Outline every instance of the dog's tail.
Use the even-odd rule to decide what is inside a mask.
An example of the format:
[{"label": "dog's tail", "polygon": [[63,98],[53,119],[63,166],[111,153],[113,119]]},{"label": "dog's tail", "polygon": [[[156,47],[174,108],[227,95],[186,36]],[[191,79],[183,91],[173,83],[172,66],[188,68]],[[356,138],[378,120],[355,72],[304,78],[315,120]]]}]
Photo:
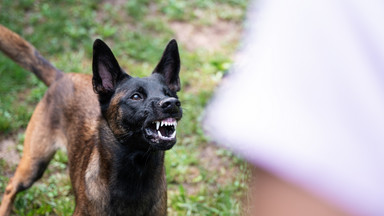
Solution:
[{"label": "dog's tail", "polygon": [[53,66],[44,58],[40,54],[35,48],[35,47],[22,38],[17,34],[8,29],[0,24],[0,50],[17,63],[24,68],[32,72],[41,80],[48,86],[58,79],[63,76],[63,72],[62,72]]}]

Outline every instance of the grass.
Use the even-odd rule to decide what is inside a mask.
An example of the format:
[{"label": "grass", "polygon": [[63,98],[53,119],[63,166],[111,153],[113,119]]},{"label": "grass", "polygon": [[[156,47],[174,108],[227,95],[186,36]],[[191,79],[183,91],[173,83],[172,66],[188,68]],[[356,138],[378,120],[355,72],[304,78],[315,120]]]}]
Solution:
[{"label": "grass", "polygon": [[[171,0],[90,1],[86,0],[59,0],[55,1],[41,0],[2,0],[0,7],[0,23],[17,32],[29,41],[58,68],[67,72],[91,73],[92,42],[96,38],[101,38],[109,44],[124,69],[133,76],[145,76],[149,74],[157,62],[166,43],[176,35],[171,26],[172,22],[188,23],[198,27],[214,27],[218,21],[230,22],[241,25],[248,0],[199,0],[193,1]],[[200,124],[204,108],[225,71],[230,67],[236,44],[231,44],[218,51],[208,51],[203,48],[188,50],[185,45],[179,42],[182,65],[181,74],[182,91],[179,95],[184,109],[184,116],[178,128],[178,144],[166,154],[166,164],[168,188],[168,215],[239,215],[241,207],[240,200],[246,189],[246,183],[249,173],[245,163],[228,151],[212,146],[204,134]],[[0,54],[0,140],[6,136],[11,136],[18,140],[17,150],[21,156],[24,135],[22,131],[26,126],[35,106],[47,88],[31,74]],[[71,215],[73,211],[74,201],[66,166],[68,157],[60,150],[55,156],[43,178],[35,183],[33,187],[17,196],[14,207],[15,215]],[[4,159],[0,158],[0,195],[4,190],[7,182],[15,167],[8,164]]]}]

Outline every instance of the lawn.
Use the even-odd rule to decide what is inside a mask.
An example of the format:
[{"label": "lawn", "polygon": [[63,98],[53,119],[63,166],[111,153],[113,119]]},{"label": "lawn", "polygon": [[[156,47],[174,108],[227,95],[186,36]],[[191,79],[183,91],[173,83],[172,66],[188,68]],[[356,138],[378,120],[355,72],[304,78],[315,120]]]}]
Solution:
[{"label": "lawn", "polygon": [[[184,116],[178,127],[178,144],[166,153],[166,164],[168,188],[168,215],[241,215],[241,200],[245,193],[249,174],[246,163],[227,150],[219,148],[212,144],[204,134],[201,125],[203,111],[224,73],[229,69],[241,35],[242,25],[248,0],[199,0],[193,1],[171,0],[132,0],[128,1],[118,0],[93,1],[87,0],[2,0],[0,6],[0,23],[20,34],[29,41],[48,59],[58,68],[66,72],[91,73],[92,44],[94,39],[101,38],[108,43],[123,68],[133,76],[146,76],[152,71],[168,41],[173,38],[178,40],[182,65],[180,74],[182,89],[179,95],[184,109]],[[24,131],[34,107],[47,89],[37,78],[0,54],[0,195],[2,194],[9,178],[15,169],[23,148]],[[59,151],[41,180],[28,190],[19,194],[16,199],[14,209],[15,215],[71,215],[74,208],[74,200],[66,167],[67,159],[65,151]]]}]

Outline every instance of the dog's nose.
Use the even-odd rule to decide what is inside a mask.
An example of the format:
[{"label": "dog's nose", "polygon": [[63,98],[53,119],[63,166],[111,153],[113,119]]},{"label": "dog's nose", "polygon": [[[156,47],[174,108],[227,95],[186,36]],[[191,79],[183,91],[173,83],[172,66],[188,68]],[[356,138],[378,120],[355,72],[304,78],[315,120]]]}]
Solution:
[{"label": "dog's nose", "polygon": [[170,97],[171,98],[166,98],[160,101],[159,104],[162,109],[164,109],[164,111],[172,111],[170,112],[176,111],[176,113],[181,105],[180,101],[176,98]]}]

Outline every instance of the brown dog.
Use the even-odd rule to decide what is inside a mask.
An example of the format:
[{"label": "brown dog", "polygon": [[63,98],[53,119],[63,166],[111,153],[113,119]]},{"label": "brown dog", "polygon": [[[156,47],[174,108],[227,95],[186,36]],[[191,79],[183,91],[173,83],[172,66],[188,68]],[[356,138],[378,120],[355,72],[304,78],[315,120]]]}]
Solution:
[{"label": "brown dog", "polygon": [[123,71],[107,45],[99,39],[94,42],[93,65],[93,76],[78,74],[64,74],[43,58],[35,48],[16,34],[0,25],[0,49],[12,59],[25,68],[31,71],[49,87],[46,93],[35,109],[26,131],[23,156],[12,179],[7,186],[1,203],[0,216],[10,215],[12,204],[17,193],[28,188],[40,178],[59,146],[64,145],[67,149],[70,176],[76,200],[74,215],[167,215],[167,196],[164,163],[164,151],[172,148],[176,141],[176,126],[182,115],[182,109],[176,94],[180,89],[179,73],[180,62],[177,44],[175,40],[169,42],[157,66],[149,77],[139,78],[131,77]]}]

